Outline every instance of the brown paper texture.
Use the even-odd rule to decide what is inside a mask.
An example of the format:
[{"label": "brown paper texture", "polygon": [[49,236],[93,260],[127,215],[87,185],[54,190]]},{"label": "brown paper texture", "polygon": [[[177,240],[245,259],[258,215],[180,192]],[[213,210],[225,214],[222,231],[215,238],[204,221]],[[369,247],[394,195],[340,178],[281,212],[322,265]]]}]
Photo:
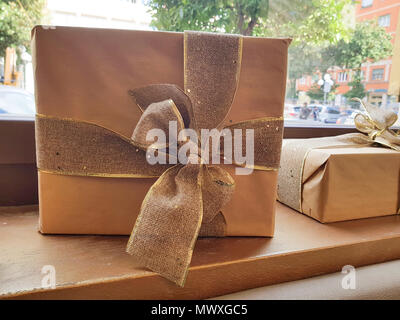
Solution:
[{"label": "brown paper texture", "polygon": [[346,148],[337,148],[315,149],[309,152],[304,165],[302,196],[302,209],[305,214],[321,222],[331,222],[390,215],[396,214],[399,206],[400,153],[386,148],[378,147],[350,147]]},{"label": "brown paper texture", "polygon": [[[131,89],[157,83],[170,83],[183,87],[183,33],[58,27],[48,30],[38,26],[32,31],[37,112],[44,115],[88,121],[103,126],[129,138],[142,114],[127,92]],[[155,179],[134,179],[63,176],[39,172],[40,230],[44,233],[106,234],[130,234],[144,196]],[[264,117],[282,117],[286,80],[288,39],[272,39],[245,37],[243,41],[242,64],[238,89],[230,112],[223,125]],[[236,181],[236,190],[232,200],[223,209],[227,224],[227,236],[273,236],[277,175],[276,171],[255,171],[249,176],[235,176],[233,166],[224,166]]]}]

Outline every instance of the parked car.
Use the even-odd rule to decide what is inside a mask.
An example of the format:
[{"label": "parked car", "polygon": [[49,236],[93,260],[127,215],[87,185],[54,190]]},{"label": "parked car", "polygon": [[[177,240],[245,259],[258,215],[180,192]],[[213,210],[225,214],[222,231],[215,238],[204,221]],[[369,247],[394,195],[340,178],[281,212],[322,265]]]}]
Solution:
[{"label": "parked car", "polygon": [[25,90],[9,86],[0,85],[0,115],[35,115],[35,104],[34,95]]},{"label": "parked car", "polygon": [[284,119],[286,120],[295,119],[299,119],[300,109],[302,107],[289,104],[285,104],[284,111]]},{"label": "parked car", "polygon": [[[354,123],[353,118],[354,120],[354,116],[356,113],[360,112],[360,110],[350,109],[345,109],[347,110],[342,110],[340,114],[340,117],[337,119],[336,124],[345,125],[353,125]],[[354,112],[354,115],[353,114]]]},{"label": "parked car", "polygon": [[319,118],[321,122],[328,123],[336,123],[337,121],[340,117],[341,116],[339,108],[335,107],[327,106],[323,106],[322,109],[319,114]]},{"label": "parked car", "polygon": [[341,121],[341,123],[336,122],[339,124],[348,125],[354,126],[354,119],[357,114],[361,113],[365,115],[367,114],[365,112],[360,110],[355,110],[357,111],[353,111],[352,114],[344,119],[344,121]]}]

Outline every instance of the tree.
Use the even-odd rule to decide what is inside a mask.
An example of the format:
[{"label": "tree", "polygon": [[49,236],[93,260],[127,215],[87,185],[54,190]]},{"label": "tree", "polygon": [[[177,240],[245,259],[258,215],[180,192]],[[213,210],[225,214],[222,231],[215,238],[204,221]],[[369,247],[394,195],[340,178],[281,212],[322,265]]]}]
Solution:
[{"label": "tree", "polygon": [[322,89],[319,85],[315,84],[313,84],[310,89],[311,90],[307,91],[307,95],[311,100],[318,101],[323,101],[324,97],[324,93]]},{"label": "tree", "polygon": [[[321,74],[325,74],[330,67],[336,66],[343,69],[349,69],[353,71],[353,81],[349,83],[350,89],[344,96],[349,99],[356,97],[363,98],[366,93],[361,78],[361,67],[364,62],[371,61],[376,61],[391,55],[392,49],[391,36],[381,27],[374,21],[364,21],[356,24],[354,29],[350,31],[348,41],[341,39],[337,42],[329,45],[324,48],[312,47],[304,50],[303,57],[300,64],[295,65],[294,70],[290,70],[289,77],[296,79],[305,74],[311,74],[318,70]],[[311,95],[316,94],[315,90],[311,90]],[[291,49],[296,51],[296,48]],[[294,60],[292,55],[291,60]]]},{"label": "tree", "polygon": [[351,36],[350,41],[346,42],[341,39],[338,43],[327,48],[324,53],[326,60],[333,60],[336,66],[338,66],[344,69],[351,69],[353,72],[353,80],[349,83],[350,89],[344,96],[348,99],[350,104],[354,106],[358,104],[351,101],[352,98],[361,98],[365,97],[366,93],[361,77],[361,68],[363,63],[368,61],[372,62],[391,56],[393,47],[391,41],[391,36],[386,32],[384,28],[379,26],[375,21],[366,21],[357,24]]},{"label": "tree", "polygon": [[17,48],[22,45],[29,50],[30,46],[30,32],[34,25],[39,24],[41,21],[45,4],[45,0],[0,0],[0,56],[3,56],[7,47],[15,47]]},{"label": "tree", "polygon": [[255,26],[258,22],[260,16],[268,16],[269,6],[269,0],[234,0],[232,1],[222,0],[153,0],[147,2],[153,11],[153,18],[152,25],[158,29],[163,30],[176,31],[193,30],[216,31],[224,31],[230,33],[239,33],[245,35],[252,35]]},{"label": "tree", "polygon": [[270,13],[267,18],[263,17],[260,18],[261,22],[257,26],[255,30],[255,35],[266,36],[284,36],[293,38],[293,42],[292,47],[298,46],[303,47],[307,45],[319,45],[327,43],[334,43],[341,39],[348,39],[350,19],[352,12],[353,4],[353,0],[271,0],[270,9]]},{"label": "tree", "polygon": [[289,77],[288,85],[287,96],[291,98],[295,98],[296,86],[296,80],[306,75],[314,75],[318,72],[320,74],[325,74],[328,69],[332,66],[334,62],[332,58],[329,58],[324,55],[324,50],[321,46],[311,45],[297,45],[289,47],[289,60],[288,79]]},{"label": "tree", "polygon": [[146,3],[151,7],[153,19],[152,24],[156,29],[174,31],[194,30],[215,31],[261,36],[282,36],[293,37],[295,42],[308,42],[335,41],[345,34],[346,28],[342,13],[345,6],[352,3],[352,0],[190,0],[150,0]]},{"label": "tree", "polygon": [[[324,101],[324,95],[323,86],[319,86],[318,84],[313,84],[310,89],[311,90],[307,91],[307,96],[311,99],[315,101],[320,101],[318,102]],[[334,100],[335,92],[335,91],[338,86],[337,84],[334,84],[331,89],[327,97],[327,101],[331,101]]]},{"label": "tree", "polygon": [[345,69],[352,69],[358,72],[361,70],[362,63],[369,61],[376,61],[387,57],[392,54],[392,49],[391,36],[386,32],[384,28],[379,26],[375,21],[366,21],[355,24],[357,25],[352,33],[349,41],[340,40],[335,44],[328,47],[324,53],[324,58],[335,61],[335,65],[336,65]]},{"label": "tree", "polygon": [[362,84],[361,77],[356,75],[352,81],[347,84],[350,86],[350,90],[343,95],[348,99],[348,103],[354,107],[360,106],[358,102],[352,100],[353,98],[357,98],[361,99],[365,97],[366,93],[366,91],[364,85]]}]

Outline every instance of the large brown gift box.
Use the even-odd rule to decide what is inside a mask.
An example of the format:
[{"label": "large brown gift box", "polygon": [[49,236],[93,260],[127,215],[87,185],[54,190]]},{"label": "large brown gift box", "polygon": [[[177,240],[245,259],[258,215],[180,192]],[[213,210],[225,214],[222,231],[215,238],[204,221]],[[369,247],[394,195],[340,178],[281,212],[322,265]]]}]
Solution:
[{"label": "large brown gift box", "polygon": [[[132,89],[154,84],[174,84],[184,89],[184,33],[56,27],[49,28],[38,26],[32,32],[32,40],[37,112],[41,119],[52,119],[82,121],[96,125],[129,139],[141,116],[141,112],[127,92]],[[40,232],[44,233],[63,234],[105,234],[130,235],[144,197],[157,178],[133,178],[72,175],[64,174],[60,166],[58,171],[39,167]],[[276,119],[276,132],[281,138],[283,127],[282,118],[286,79],[288,39],[276,39],[243,37],[239,84],[230,110],[224,121],[224,126],[253,119],[264,118]],[[226,236],[272,236],[274,232],[274,218],[277,182],[277,170],[255,170],[249,175],[235,175],[235,165],[220,165],[234,177],[236,186],[233,197],[222,209],[226,223]],[[36,135],[43,138],[42,128],[37,126]],[[38,157],[44,152],[39,146]],[[62,156],[55,153],[52,157]]]},{"label": "large brown gift box", "polygon": [[[341,144],[336,141],[337,137],[327,138],[305,139],[289,139],[283,141],[283,147],[278,189],[278,199],[282,202],[303,213],[321,222],[325,223],[397,214],[399,209],[399,198],[400,190],[399,186],[400,170],[400,152],[387,148],[368,145]],[[299,159],[301,152],[295,155],[300,145],[308,145],[308,150],[303,159]],[[338,136],[345,140],[362,137],[361,133]],[[300,179],[295,178],[300,173]]]}]

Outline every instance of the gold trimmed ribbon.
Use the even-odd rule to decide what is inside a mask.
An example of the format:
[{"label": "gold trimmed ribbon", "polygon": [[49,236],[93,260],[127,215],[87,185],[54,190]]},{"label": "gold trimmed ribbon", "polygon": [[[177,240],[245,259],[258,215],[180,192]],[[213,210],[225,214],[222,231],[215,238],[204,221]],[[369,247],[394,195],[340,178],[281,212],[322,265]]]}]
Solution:
[{"label": "gold trimmed ribbon", "polygon": [[[176,121],[178,131],[190,128],[195,130],[219,128],[229,113],[239,80],[242,51],[242,37],[237,35],[225,35],[195,32],[184,32],[184,90],[172,84],[155,84],[128,91],[143,113],[129,139],[93,123],[72,119],[63,119],[40,115],[36,116],[36,133],[38,153],[38,169],[47,172],[68,175],[135,178],[140,177],[159,177],[145,197],[126,249],[142,265],[181,286],[185,283],[195,243],[198,236],[226,236],[226,222],[221,209],[232,197],[235,186],[234,179],[218,165],[207,165],[200,156],[201,144],[198,149],[200,153],[193,156],[199,161],[186,164],[150,165],[146,160],[146,151],[152,146],[145,138],[150,129],[160,129],[168,133],[169,121]],[[244,121],[224,127],[232,132],[236,129],[254,129],[254,165],[250,168],[258,170],[277,170],[279,165],[284,119],[271,117]],[[156,149],[166,153],[169,160],[175,157],[170,147],[178,142],[167,140],[166,145],[158,145]],[[239,150],[245,155],[245,136]],[[233,142],[222,138],[225,144]],[[221,153],[224,148],[221,142]],[[178,148],[184,146],[178,143]]]},{"label": "gold trimmed ribbon", "polygon": [[278,200],[283,203],[300,212],[303,212],[302,205],[302,186],[306,178],[303,174],[304,170],[305,162],[310,151],[314,149],[331,148],[377,146],[379,145],[390,148],[396,151],[400,151],[400,138],[396,132],[390,128],[397,120],[397,116],[394,112],[377,107],[370,104],[359,99],[355,99],[365,108],[367,114],[360,113],[356,115],[354,120],[356,128],[363,133],[354,133],[331,137],[304,139],[289,139],[284,141],[281,156],[280,169],[278,175]]}]

